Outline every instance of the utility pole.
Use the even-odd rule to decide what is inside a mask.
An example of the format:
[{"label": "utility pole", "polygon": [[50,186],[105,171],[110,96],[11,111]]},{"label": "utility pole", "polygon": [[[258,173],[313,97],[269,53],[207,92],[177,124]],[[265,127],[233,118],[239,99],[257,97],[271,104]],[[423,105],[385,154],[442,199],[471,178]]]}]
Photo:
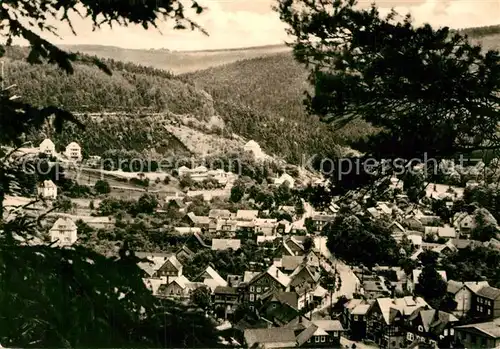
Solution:
[{"label": "utility pole", "polygon": [[5,63],[2,59],[1,64],[1,87],[3,91],[4,89],[4,63]]}]

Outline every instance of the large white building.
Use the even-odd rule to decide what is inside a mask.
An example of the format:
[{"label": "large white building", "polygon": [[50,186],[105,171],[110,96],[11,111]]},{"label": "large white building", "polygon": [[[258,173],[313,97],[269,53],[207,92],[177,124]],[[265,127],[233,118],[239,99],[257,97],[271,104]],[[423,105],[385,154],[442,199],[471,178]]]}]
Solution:
[{"label": "large white building", "polygon": [[69,218],[59,218],[57,220],[49,231],[51,243],[56,243],[53,245],[60,246],[69,246],[73,244],[77,241],[77,227],[75,223]]},{"label": "large white building", "polygon": [[82,157],[81,148],[79,144],[75,142],[71,142],[71,143],[67,145],[65,152],[66,157],[71,160],[74,161],[81,161]]},{"label": "large white building", "polygon": [[37,188],[37,192],[38,196],[47,199],[56,199],[57,197],[57,186],[50,180],[45,180],[39,184]]},{"label": "large white building", "polygon": [[39,147],[39,151],[47,155],[52,156],[55,154],[55,146],[53,142],[49,139],[48,138],[46,139],[40,143]]}]

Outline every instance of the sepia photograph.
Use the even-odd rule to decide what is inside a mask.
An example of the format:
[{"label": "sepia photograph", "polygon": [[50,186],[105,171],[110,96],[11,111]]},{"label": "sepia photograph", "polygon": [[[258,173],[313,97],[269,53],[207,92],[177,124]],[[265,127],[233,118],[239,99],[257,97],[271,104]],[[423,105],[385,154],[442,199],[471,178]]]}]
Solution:
[{"label": "sepia photograph", "polygon": [[389,349],[500,348],[500,61],[500,0],[0,0],[0,348],[108,348]]}]

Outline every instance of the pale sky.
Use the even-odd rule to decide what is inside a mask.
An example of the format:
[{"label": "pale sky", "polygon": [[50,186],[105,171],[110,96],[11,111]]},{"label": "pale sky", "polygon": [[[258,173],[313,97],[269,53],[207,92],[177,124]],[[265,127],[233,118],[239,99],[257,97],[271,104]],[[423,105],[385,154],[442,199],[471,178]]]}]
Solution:
[{"label": "pale sky", "polygon": [[[127,48],[147,49],[152,48],[166,48],[172,50],[201,50],[244,47],[283,43],[287,38],[284,30],[285,26],[280,21],[277,13],[270,9],[275,0],[200,0],[200,4],[208,8],[204,13],[198,16],[189,16],[208,31],[209,37],[205,36],[198,32],[171,30],[172,23],[161,23],[160,28],[162,35],[155,29],[145,30],[141,27],[117,27],[113,29],[106,27],[92,33],[90,21],[81,19],[77,16],[73,16],[73,25],[78,35],[74,36],[66,25],[53,23],[59,30],[60,39],[48,38],[56,44],[93,44],[117,46]],[[500,24],[500,0],[377,0],[376,4],[383,10],[393,7],[401,14],[411,13],[417,25],[426,22],[434,26],[449,26],[453,28],[459,28]],[[368,7],[371,1],[359,0],[360,5]]]}]

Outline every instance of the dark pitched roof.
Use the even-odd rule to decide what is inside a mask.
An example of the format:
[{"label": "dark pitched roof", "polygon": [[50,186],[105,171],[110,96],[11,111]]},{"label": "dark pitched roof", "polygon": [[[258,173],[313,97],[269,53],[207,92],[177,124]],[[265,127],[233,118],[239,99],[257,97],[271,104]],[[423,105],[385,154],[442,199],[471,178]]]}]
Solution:
[{"label": "dark pitched roof", "polygon": [[488,286],[481,288],[476,294],[479,296],[493,300],[495,300],[499,298],[500,296],[500,289]]},{"label": "dark pitched roof", "polygon": [[296,340],[298,346],[302,346],[305,343],[311,338],[318,328],[318,326],[317,326],[313,324],[310,325],[298,335]]},{"label": "dark pitched roof", "polygon": [[180,252],[184,252],[191,256],[195,254],[195,253],[186,246],[185,245],[177,251],[176,254],[179,254]]},{"label": "dark pitched roof", "polygon": [[293,343],[294,347],[296,342],[294,331],[288,328],[282,328],[274,327],[276,328],[258,329],[246,329],[244,332],[244,336],[248,346],[251,347],[255,344],[262,343]]},{"label": "dark pitched roof", "polygon": [[238,291],[236,287],[222,286],[217,286],[214,291],[214,293],[219,294],[233,295],[237,295],[238,293]]}]

